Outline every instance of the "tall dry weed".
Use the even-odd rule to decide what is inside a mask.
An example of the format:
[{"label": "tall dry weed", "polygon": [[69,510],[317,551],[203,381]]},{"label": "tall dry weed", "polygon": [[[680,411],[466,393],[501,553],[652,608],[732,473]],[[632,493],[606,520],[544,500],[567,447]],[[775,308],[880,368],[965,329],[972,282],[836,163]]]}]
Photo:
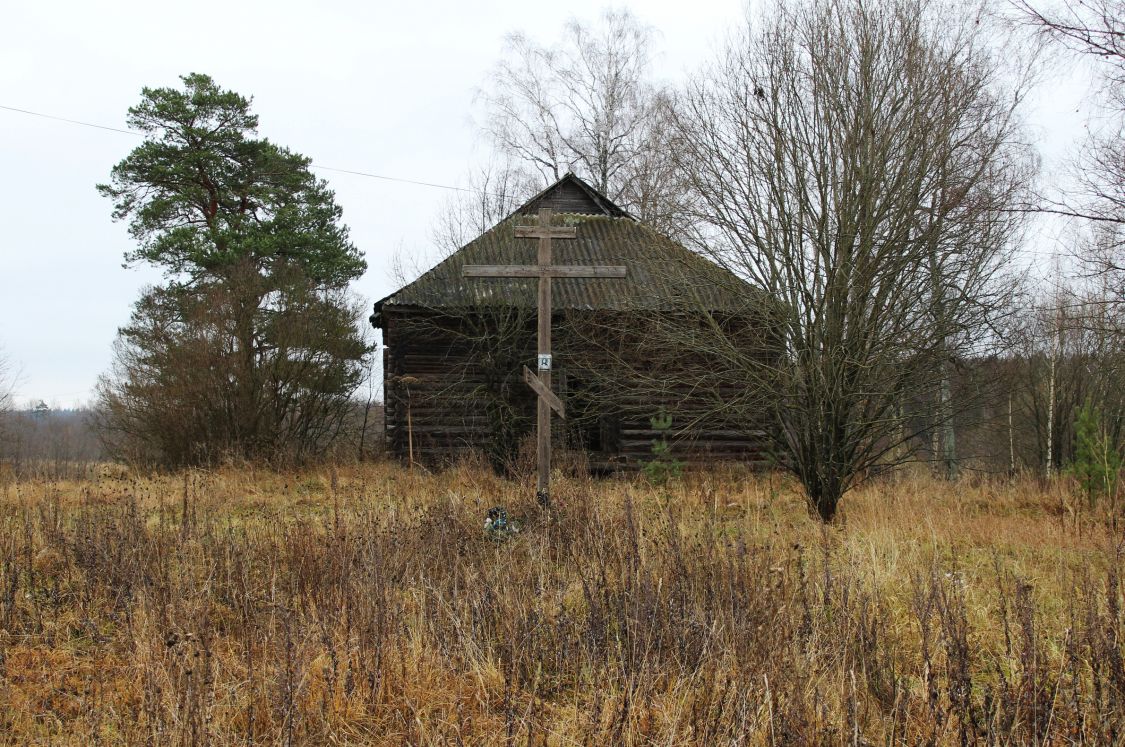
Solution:
[{"label": "tall dry weed", "polygon": [[[918,478],[875,484],[850,497],[839,527],[821,529],[806,518],[800,497],[779,477],[715,471],[658,489],[626,481],[562,480],[554,513],[540,513],[526,488],[465,464],[438,475],[381,465],[299,473],[224,471],[155,478],[117,474],[86,482],[16,482],[0,492],[0,738],[14,744],[580,744],[1113,744],[1123,737],[1122,551],[1105,522],[1088,515],[1079,528],[1058,520],[1057,497],[1024,484],[947,485]],[[503,542],[484,536],[483,513],[498,503],[522,520],[522,531]]]}]

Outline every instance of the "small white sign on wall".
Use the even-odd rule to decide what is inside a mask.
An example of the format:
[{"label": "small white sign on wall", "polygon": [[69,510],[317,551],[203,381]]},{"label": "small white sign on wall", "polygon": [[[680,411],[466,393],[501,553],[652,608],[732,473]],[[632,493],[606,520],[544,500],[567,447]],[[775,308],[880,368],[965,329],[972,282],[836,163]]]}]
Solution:
[{"label": "small white sign on wall", "polygon": [[552,355],[549,353],[540,353],[538,356],[538,371],[552,371]]}]

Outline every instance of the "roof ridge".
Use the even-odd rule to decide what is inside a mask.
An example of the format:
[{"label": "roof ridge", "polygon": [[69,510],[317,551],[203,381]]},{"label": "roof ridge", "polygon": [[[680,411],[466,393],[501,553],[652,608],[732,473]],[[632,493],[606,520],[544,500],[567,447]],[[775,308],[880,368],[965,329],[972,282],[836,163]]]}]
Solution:
[{"label": "roof ridge", "polygon": [[571,183],[578,187],[608,217],[625,217],[636,220],[628,211],[618,205],[603,193],[591,185],[572,171],[568,171],[563,176],[534,195],[506,216],[505,220],[516,215],[526,214],[529,206],[540,200],[552,191],[567,183]]}]

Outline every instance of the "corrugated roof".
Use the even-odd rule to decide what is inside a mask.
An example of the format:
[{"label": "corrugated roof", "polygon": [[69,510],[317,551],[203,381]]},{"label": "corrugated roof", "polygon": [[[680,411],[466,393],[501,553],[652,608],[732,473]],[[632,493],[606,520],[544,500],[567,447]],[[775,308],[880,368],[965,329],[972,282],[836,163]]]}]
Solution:
[{"label": "corrugated roof", "polygon": [[[563,265],[625,265],[628,275],[622,279],[555,279],[552,285],[553,305],[556,310],[668,310],[687,304],[715,311],[737,311],[745,308],[754,293],[752,287],[712,262],[692,252],[632,218],[580,214],[558,214],[552,224],[577,227],[577,239],[552,241],[553,264]],[[534,225],[536,216],[515,215],[495,226],[407,286],[375,304],[376,315],[384,305],[432,308],[467,308],[491,305],[536,306],[536,279],[465,278],[461,272],[466,264],[506,264],[535,265],[538,240],[514,237],[514,225]]]}]

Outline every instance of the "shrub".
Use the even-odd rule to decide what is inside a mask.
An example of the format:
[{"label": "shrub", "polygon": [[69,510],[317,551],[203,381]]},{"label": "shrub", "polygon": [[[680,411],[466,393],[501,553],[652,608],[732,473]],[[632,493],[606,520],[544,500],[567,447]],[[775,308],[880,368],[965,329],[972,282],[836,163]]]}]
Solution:
[{"label": "shrub", "polygon": [[650,418],[651,427],[659,435],[652,441],[651,452],[654,458],[643,465],[643,471],[648,480],[655,485],[664,485],[671,479],[679,479],[682,475],[684,466],[683,462],[674,458],[671,453],[672,447],[666,437],[672,426],[672,418],[663,408],[658,414]]}]

